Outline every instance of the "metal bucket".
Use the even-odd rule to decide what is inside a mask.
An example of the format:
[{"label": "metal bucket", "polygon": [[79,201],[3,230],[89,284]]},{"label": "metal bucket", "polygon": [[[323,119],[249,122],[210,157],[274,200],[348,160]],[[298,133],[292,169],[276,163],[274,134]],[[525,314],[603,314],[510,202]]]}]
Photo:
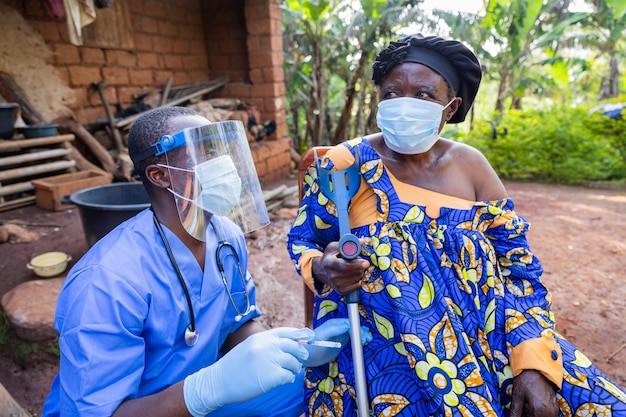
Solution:
[{"label": "metal bucket", "polygon": [[78,207],[87,243],[90,247],[121,223],[150,206],[149,197],[142,183],[128,182],[130,183],[115,183],[83,189],[63,198],[64,204],[73,204]]}]

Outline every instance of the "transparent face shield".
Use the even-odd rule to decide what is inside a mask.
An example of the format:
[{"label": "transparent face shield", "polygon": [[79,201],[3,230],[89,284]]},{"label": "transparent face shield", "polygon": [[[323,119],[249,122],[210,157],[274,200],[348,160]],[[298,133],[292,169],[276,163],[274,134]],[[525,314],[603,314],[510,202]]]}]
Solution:
[{"label": "transparent face shield", "polygon": [[[165,153],[171,181],[171,191],[174,195],[180,220],[188,233],[197,239],[204,241],[207,226],[212,216],[227,217],[239,227],[243,233],[248,233],[269,224],[269,218],[242,121],[223,121],[184,130],[172,136],[164,136],[161,141],[169,146],[172,150]],[[211,222],[213,226],[222,225],[216,232],[220,240],[226,240],[238,232],[236,228],[226,226],[228,222]]]}]

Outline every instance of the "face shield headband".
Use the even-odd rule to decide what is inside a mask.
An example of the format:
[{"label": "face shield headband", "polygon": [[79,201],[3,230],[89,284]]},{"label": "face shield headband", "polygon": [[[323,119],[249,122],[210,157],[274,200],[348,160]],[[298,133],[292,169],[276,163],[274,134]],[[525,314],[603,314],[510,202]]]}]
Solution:
[{"label": "face shield headband", "polygon": [[[175,197],[180,220],[186,231],[196,239],[204,241],[207,227],[211,216],[227,217],[239,228],[222,226],[216,232],[221,239],[228,239],[238,233],[248,233],[269,224],[269,218],[242,121],[223,121],[184,130],[173,135],[165,135],[149,149],[139,154],[165,155],[170,176],[171,186],[169,190]],[[210,222],[214,225],[226,225],[231,222]]]}]

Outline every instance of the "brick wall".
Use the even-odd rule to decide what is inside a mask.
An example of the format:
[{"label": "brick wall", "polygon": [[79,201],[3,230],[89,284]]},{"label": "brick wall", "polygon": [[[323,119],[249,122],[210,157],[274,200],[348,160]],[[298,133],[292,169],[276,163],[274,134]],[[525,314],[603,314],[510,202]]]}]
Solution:
[{"label": "brick wall", "polygon": [[260,114],[259,121],[273,120],[277,121],[277,132],[272,138],[277,140],[250,144],[258,174],[266,182],[272,182],[285,177],[291,171],[290,143],[286,136],[286,115],[284,105],[284,87],[282,28],[280,6],[280,0],[232,0],[228,1],[203,1],[205,19],[206,39],[210,70],[213,77],[227,76],[231,81],[221,92],[225,97],[236,97],[246,102],[253,104]]},{"label": "brick wall", "polygon": [[47,61],[59,71],[63,80],[74,92],[76,101],[68,104],[81,124],[107,117],[99,96],[92,84],[104,79],[107,85],[105,94],[109,103],[127,107],[134,103],[133,96],[142,91],[162,90],[170,76],[173,80],[173,86],[185,85],[226,76],[232,82],[212,93],[211,97],[237,98],[255,106],[260,121],[275,120],[277,124],[277,133],[262,142],[251,144],[259,176],[267,182],[283,178],[290,170],[289,143],[286,134],[284,100],[284,78],[282,68],[282,45],[280,0],[123,0],[128,14],[132,36],[132,47],[108,49],[71,45],[65,20],[56,20],[41,0],[0,0],[19,11],[25,19],[43,38],[47,46],[53,53]]}]

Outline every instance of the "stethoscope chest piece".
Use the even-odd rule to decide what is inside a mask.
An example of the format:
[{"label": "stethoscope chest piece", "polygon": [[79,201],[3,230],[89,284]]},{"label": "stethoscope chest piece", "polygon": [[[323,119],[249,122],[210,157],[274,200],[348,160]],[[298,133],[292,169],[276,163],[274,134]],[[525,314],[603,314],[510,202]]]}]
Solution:
[{"label": "stethoscope chest piece", "polygon": [[190,326],[186,328],[185,333],[185,341],[188,347],[189,346],[193,346],[197,343],[199,335],[197,330],[192,330]]}]

